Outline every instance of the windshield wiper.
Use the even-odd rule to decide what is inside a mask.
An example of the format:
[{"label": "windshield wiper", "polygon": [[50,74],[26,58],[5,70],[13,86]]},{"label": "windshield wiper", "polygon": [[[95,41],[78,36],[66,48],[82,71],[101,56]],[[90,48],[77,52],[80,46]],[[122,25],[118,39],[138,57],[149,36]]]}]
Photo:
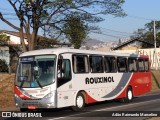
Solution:
[{"label": "windshield wiper", "polygon": [[24,83],[24,79],[21,83],[20,87],[21,89]]},{"label": "windshield wiper", "polygon": [[40,77],[34,73],[34,78],[35,80],[41,88],[43,88],[38,79]]},{"label": "windshield wiper", "polygon": [[18,78],[22,81],[20,87],[21,89],[24,83],[27,79],[27,76],[21,76]]},{"label": "windshield wiper", "polygon": [[37,79],[36,81],[41,88],[43,88],[39,81]]}]

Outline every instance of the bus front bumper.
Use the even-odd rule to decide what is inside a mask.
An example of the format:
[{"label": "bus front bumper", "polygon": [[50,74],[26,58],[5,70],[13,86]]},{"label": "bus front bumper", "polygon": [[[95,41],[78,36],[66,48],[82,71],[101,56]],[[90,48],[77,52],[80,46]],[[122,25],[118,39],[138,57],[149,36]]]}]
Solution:
[{"label": "bus front bumper", "polygon": [[35,109],[42,108],[56,108],[57,107],[56,104],[57,103],[56,98],[56,94],[53,96],[48,98],[34,99],[25,100],[20,98],[19,96],[15,94],[15,102],[16,106],[22,108],[26,108],[31,109],[29,108],[33,109],[31,108]]}]

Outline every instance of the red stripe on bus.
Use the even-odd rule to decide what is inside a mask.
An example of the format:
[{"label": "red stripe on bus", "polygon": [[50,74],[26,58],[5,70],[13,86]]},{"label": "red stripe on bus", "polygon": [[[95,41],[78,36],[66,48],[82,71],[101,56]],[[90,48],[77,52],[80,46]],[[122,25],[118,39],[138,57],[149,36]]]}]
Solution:
[{"label": "red stripe on bus", "polygon": [[31,98],[23,94],[17,87],[18,86],[14,86],[14,88],[15,94],[16,94],[22,99],[31,99]]},{"label": "red stripe on bus", "polygon": [[93,98],[86,92],[85,94],[86,98],[86,104],[93,103],[97,102],[98,101]]}]

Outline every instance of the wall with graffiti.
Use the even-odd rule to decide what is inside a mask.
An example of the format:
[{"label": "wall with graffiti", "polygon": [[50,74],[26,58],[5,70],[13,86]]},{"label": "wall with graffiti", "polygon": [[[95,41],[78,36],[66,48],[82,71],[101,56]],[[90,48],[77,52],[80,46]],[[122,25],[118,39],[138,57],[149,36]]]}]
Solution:
[{"label": "wall with graffiti", "polygon": [[144,49],[130,50],[116,50],[116,52],[127,53],[134,53],[142,55],[148,55],[150,59],[151,64],[151,68],[154,68],[152,69],[156,68],[156,65],[159,70],[160,68],[160,48],[157,48],[156,50],[156,54],[154,48],[152,49]]}]

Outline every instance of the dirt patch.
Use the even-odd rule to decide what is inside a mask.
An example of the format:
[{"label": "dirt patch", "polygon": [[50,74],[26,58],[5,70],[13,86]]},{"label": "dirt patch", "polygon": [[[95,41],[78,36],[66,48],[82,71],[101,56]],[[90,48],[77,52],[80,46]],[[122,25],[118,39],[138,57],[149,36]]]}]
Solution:
[{"label": "dirt patch", "polygon": [[15,75],[13,74],[10,75],[6,74],[0,74],[0,108],[2,109],[8,107],[15,107],[14,100],[14,96],[13,98],[14,93],[14,89],[13,87],[14,83],[14,79]]},{"label": "dirt patch", "polygon": [[160,71],[152,71],[152,90],[155,90],[160,89]]}]

